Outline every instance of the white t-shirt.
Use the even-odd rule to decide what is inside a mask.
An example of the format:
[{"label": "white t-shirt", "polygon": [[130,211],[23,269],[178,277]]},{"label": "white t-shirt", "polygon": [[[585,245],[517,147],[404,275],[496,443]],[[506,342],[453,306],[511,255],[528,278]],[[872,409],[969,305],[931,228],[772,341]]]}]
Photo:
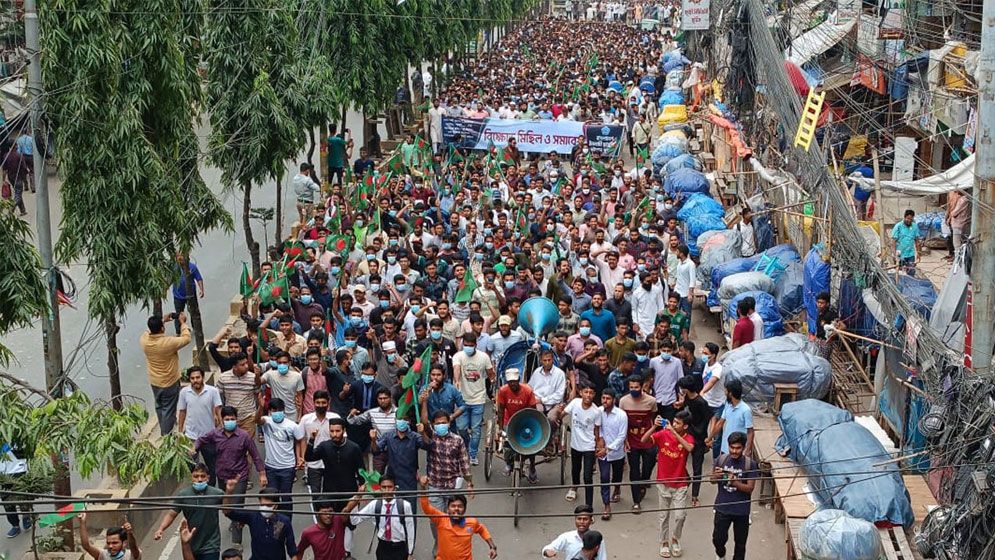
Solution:
[{"label": "white t-shirt", "polygon": [[283,375],[279,374],[277,370],[269,370],[262,374],[261,381],[269,385],[271,392],[273,398],[279,398],[284,401],[285,409],[286,418],[295,421],[299,418],[296,406],[295,396],[299,392],[304,391],[304,385],[302,375],[298,370],[290,369],[287,374]]},{"label": "white t-shirt", "polygon": [[286,417],[282,422],[278,423],[273,422],[270,416],[262,416],[262,429],[264,436],[264,443],[266,455],[265,466],[279,469],[294,468],[296,464],[296,456],[294,451],[297,441],[304,438],[304,430],[300,425]]},{"label": "white t-shirt", "polygon": [[596,446],[594,431],[595,426],[600,426],[602,422],[602,410],[592,403],[586,410],[583,406],[581,398],[575,398],[566,406],[564,413],[571,417],[571,448],[578,451],[594,451]]},{"label": "white t-shirt", "polygon": [[764,336],[764,322],[762,318],[758,312],[754,310],[748,317],[753,324],[754,330],[754,342],[756,341],[763,340]]},{"label": "white t-shirt", "polygon": [[477,405],[485,403],[487,399],[486,388],[487,371],[493,367],[489,356],[478,348],[473,356],[469,356],[463,351],[458,352],[453,358],[453,368],[460,368],[460,374],[458,388],[462,394],[466,404]]},{"label": "white t-shirt", "polygon": [[706,392],[702,393],[702,396],[710,406],[714,408],[723,405],[726,401],[724,382],[722,375],[722,366],[720,362],[716,361],[714,365],[706,365],[703,370],[702,380],[705,385],[713,377],[718,379],[714,386]]},{"label": "white t-shirt", "polygon": [[741,253],[743,257],[753,256],[756,252],[756,244],[754,236],[754,227],[752,223],[748,224],[740,222],[737,227],[741,235]]},{"label": "white t-shirt", "polygon": [[220,393],[216,387],[209,385],[204,385],[202,390],[198,395],[191,386],[185,386],[180,391],[178,399],[177,410],[186,411],[186,416],[184,426],[184,434],[193,441],[215,428],[214,415],[214,409],[223,405]]},{"label": "white t-shirt", "polygon": [[[305,437],[310,437],[311,431],[318,430],[314,440],[314,446],[316,447],[322,442],[330,439],[329,426],[328,420],[332,418],[340,418],[340,415],[331,411],[326,411],[324,420],[318,420],[316,412],[312,412],[304,415],[301,421],[300,425]],[[313,461],[307,462],[307,467],[315,469],[324,469],[324,464],[322,460]]]}]

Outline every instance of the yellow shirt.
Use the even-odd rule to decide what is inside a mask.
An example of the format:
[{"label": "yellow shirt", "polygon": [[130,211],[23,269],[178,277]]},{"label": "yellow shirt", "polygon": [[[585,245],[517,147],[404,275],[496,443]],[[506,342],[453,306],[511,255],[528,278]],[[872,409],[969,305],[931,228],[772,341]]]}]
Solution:
[{"label": "yellow shirt", "polygon": [[148,378],[151,385],[156,387],[165,388],[171,387],[180,381],[180,376],[178,350],[191,343],[190,329],[187,325],[183,325],[179,336],[168,336],[164,334],[152,334],[148,332],[143,333],[140,338],[140,345],[146,357]]}]

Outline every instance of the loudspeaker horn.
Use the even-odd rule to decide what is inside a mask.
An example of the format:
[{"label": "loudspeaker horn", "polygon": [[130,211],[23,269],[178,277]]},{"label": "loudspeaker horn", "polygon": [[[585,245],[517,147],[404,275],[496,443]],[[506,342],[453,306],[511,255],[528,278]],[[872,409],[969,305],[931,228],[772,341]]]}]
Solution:
[{"label": "loudspeaker horn", "polygon": [[518,314],[518,320],[523,329],[533,337],[538,338],[554,330],[559,320],[559,313],[556,305],[552,300],[542,297],[534,297],[526,300],[522,305]]},{"label": "loudspeaker horn", "polygon": [[551,436],[551,428],[548,420],[543,413],[533,408],[527,408],[516,412],[509,420],[506,431],[508,439],[507,443],[513,451],[521,455],[530,456],[538,453],[544,449],[548,443]]}]

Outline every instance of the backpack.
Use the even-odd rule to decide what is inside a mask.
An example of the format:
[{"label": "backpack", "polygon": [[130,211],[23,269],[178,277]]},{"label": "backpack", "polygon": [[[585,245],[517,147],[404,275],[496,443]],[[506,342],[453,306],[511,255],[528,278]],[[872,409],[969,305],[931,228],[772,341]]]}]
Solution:
[{"label": "backpack", "polygon": [[[404,537],[404,542],[407,543],[409,537],[407,529],[406,518],[414,513],[411,506],[406,500],[395,498],[395,505],[397,505],[397,511],[392,513],[399,514]],[[374,518],[375,524],[368,552],[372,551],[373,542],[377,540],[377,534],[380,528],[382,512],[384,504],[382,498],[375,501],[374,514]],[[406,505],[408,509],[407,513],[403,510]]]}]

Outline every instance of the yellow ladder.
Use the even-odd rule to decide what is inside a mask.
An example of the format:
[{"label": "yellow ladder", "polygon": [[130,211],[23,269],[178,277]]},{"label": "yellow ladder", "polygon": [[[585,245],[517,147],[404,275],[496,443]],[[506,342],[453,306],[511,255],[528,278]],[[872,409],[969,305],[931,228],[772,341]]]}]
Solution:
[{"label": "yellow ladder", "polygon": [[816,94],[814,89],[810,89],[801,117],[794,141],[794,146],[799,147],[806,151],[809,149],[814,137],[825,96],[825,92]]}]

